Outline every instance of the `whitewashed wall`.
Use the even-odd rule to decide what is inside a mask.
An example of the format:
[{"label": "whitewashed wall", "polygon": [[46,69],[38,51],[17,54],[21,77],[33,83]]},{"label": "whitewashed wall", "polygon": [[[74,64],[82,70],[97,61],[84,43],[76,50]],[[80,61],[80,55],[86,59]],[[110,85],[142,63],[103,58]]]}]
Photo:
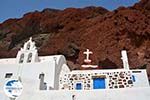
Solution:
[{"label": "whitewashed wall", "polygon": [[[23,94],[18,98],[15,100],[73,100],[72,98],[73,95],[75,95],[75,99],[74,100],[149,100],[150,96],[150,89],[149,87],[147,88],[139,88],[123,89],[117,89],[107,90],[109,89],[105,90],[92,90],[88,91],[90,90],[84,91],[54,91],[56,90],[52,91],[44,91],[30,92],[26,92],[28,93],[23,92]],[[1,90],[0,93],[0,100],[9,100],[9,98],[5,97],[4,93]]]}]

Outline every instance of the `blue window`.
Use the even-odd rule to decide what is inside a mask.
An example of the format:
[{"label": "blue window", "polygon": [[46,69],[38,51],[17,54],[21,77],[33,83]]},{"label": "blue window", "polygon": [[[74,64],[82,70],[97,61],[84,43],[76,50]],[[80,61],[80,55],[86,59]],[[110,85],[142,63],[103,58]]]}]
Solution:
[{"label": "blue window", "polygon": [[76,90],[81,90],[82,88],[82,84],[81,83],[77,83],[76,86]]},{"label": "blue window", "polygon": [[134,75],[132,75],[132,79],[134,83],[136,80]]},{"label": "blue window", "polygon": [[94,78],[93,81],[93,88],[96,89],[105,89],[105,78]]}]

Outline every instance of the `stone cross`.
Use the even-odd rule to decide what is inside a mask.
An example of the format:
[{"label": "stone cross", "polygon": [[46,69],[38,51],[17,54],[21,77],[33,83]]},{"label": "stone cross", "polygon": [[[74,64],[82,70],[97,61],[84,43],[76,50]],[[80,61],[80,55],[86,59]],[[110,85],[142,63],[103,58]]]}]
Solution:
[{"label": "stone cross", "polygon": [[90,63],[91,61],[89,58],[90,54],[92,54],[94,53],[88,50],[90,49],[88,49],[84,52],[82,53],[86,55],[86,59],[84,59],[85,64],[86,63]]}]

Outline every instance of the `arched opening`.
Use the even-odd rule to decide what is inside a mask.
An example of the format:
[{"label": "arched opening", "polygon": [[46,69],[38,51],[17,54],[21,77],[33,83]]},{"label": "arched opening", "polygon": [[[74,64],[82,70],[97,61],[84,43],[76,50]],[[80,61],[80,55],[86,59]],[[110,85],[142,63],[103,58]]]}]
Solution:
[{"label": "arched opening", "polygon": [[28,57],[27,62],[28,63],[32,61],[32,53],[29,53]]},{"label": "arched opening", "polygon": [[24,59],[24,54],[21,54],[19,61],[19,63],[23,63]]},{"label": "arched opening", "polygon": [[26,49],[26,50],[30,50],[30,43],[28,43]]}]

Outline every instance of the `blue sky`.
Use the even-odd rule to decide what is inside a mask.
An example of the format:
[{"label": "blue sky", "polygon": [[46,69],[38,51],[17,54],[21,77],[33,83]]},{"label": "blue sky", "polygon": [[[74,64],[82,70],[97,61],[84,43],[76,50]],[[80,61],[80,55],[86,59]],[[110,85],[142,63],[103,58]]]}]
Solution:
[{"label": "blue sky", "polygon": [[75,7],[77,8],[89,6],[101,6],[109,10],[111,10],[115,9],[120,6],[130,6],[139,1],[140,0],[0,0],[0,22],[2,22],[6,20],[6,19],[13,18],[19,18],[23,16],[23,14],[37,10],[41,11],[42,10],[45,8],[49,8],[64,9],[70,7]]}]

